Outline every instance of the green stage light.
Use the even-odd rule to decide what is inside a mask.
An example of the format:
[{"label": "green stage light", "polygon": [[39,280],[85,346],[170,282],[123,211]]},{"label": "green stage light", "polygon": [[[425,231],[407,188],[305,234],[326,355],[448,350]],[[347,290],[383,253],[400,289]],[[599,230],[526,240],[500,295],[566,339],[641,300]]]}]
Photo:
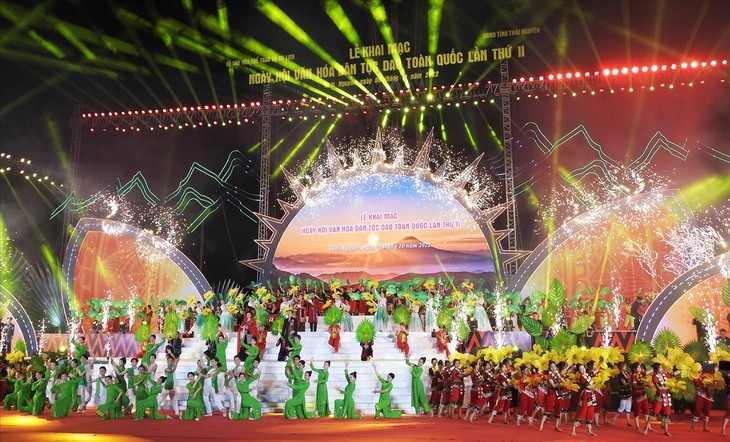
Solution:
[{"label": "green stage light", "polygon": [[[344,76],[365,93],[369,94],[368,89],[355,78],[333,57],[329,54],[320,46],[295,22],[282,10],[272,2],[268,0],[257,0],[257,8],[270,20],[283,29],[298,41],[330,65],[336,69],[339,74]],[[362,104],[362,100],[352,97],[358,104]]]},{"label": "green stage light", "polygon": [[281,163],[279,168],[275,169],[272,174],[272,178],[276,178],[281,172],[282,168],[286,166],[294,157],[296,154],[315,131],[321,122],[321,120],[315,123],[314,125],[305,135],[299,142],[289,153]]},{"label": "green stage light", "polygon": [[[345,12],[337,0],[325,0],[324,9],[332,21],[352,45],[359,46],[362,44],[359,35],[352,24]],[[394,92],[379,67],[377,62],[368,56],[363,58],[369,67],[388,92],[392,95]]]},{"label": "green stage light", "polygon": [[[391,45],[395,43],[392,30],[388,22],[387,14],[381,0],[371,0],[369,4],[369,9],[381,33],[386,44]],[[396,67],[403,81],[405,89],[410,92],[411,87],[404,69],[400,53],[396,50],[391,54]]]},{"label": "green stage light", "polygon": [[[444,0],[429,0],[428,21],[428,49],[431,60],[435,60],[438,49],[438,43],[440,31],[440,26],[443,10]],[[428,66],[429,88],[431,87],[433,83],[434,73],[433,62]]]},{"label": "green stage light", "polygon": [[327,138],[331,133],[334,129],[340,120],[334,119],[330,124],[322,138],[320,140],[316,148],[310,154],[305,162],[303,163],[298,172],[298,176],[303,175],[312,163],[316,158],[321,150],[322,144],[324,144]]}]

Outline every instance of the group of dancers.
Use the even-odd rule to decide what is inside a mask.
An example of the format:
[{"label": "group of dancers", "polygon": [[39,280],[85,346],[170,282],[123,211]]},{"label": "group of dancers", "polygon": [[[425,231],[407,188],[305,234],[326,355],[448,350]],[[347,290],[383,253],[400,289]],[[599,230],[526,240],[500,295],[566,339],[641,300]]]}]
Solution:
[{"label": "group of dancers", "polygon": [[[611,401],[611,390],[602,388],[595,388],[593,380],[598,372],[593,361],[582,364],[569,365],[565,362],[550,362],[548,370],[541,372],[527,365],[516,367],[510,357],[498,363],[479,358],[471,364],[471,386],[468,408],[463,408],[465,390],[464,386],[465,370],[459,359],[440,361],[433,359],[429,374],[431,382],[430,408],[439,416],[446,415],[472,421],[484,415],[490,425],[500,412],[503,417],[503,423],[508,424],[510,415],[515,415],[517,427],[525,422],[541,431],[549,418],[554,419],[554,431],[561,431],[561,423],[572,421],[571,435],[575,435],[578,427],[584,423],[588,435],[595,435],[592,427],[608,424],[607,412]],[[610,422],[614,426],[621,415],[625,415],[626,424],[645,434],[654,430],[651,423],[659,418],[663,433],[668,436],[672,402],[667,381],[671,376],[660,363],[653,363],[650,372],[650,381],[643,363],[633,363],[630,372],[628,362],[619,362],[617,378],[619,406]],[[699,380],[694,382],[696,389],[696,404],[689,431],[694,431],[697,423],[703,421],[702,430],[708,432],[713,396],[707,387]],[[730,414],[730,377],[725,372],[727,406],[720,433],[725,436]],[[653,400],[649,401],[648,390],[655,392]]]},{"label": "group of dancers", "polygon": [[[95,359],[88,354],[83,336],[73,342],[75,359],[46,360],[42,371],[29,365],[16,364],[8,378],[15,388],[4,399],[4,408],[40,415],[50,406],[52,418],[64,418],[72,411],[86,414],[87,406],[94,399],[97,415],[103,419],[118,419],[130,414],[136,419],[172,419],[158,411],[168,400],[175,415],[190,421],[213,415],[213,408],[232,420],[261,419],[261,404],[257,398],[257,382],[261,375],[259,349],[255,337],[250,335],[230,367],[226,360],[227,338],[221,332],[215,343],[215,352],[200,355],[195,370],[187,373],[187,400],[184,410],[180,409],[176,389],[175,375],[179,359],[168,346],[165,353],[166,364],[158,367],[157,354],[164,343],[152,336],[140,358],[109,360],[109,366],[99,366],[94,377]],[[528,365],[516,366],[513,359],[508,357],[498,362],[479,357],[467,368],[458,357],[445,360],[432,359],[428,372],[431,388],[429,397],[422,381],[426,359],[422,358],[415,362],[405,359],[411,373],[411,405],[419,415],[459,418],[473,422],[483,417],[491,424],[500,413],[505,424],[514,415],[517,427],[526,423],[542,431],[548,419],[552,419],[555,431],[561,431],[561,424],[571,422],[571,435],[584,424],[588,435],[595,435],[592,428],[610,423],[607,415],[611,394],[610,390],[594,387],[593,380],[599,370],[592,363],[569,365],[565,362],[551,362],[544,373]],[[326,360],[320,369],[310,360],[308,371],[302,356],[301,337],[295,333],[288,336],[285,345],[288,353],[284,371],[293,396],[285,402],[284,417],[288,419],[326,417],[357,419],[363,416],[357,412],[354,396],[358,373],[349,370],[346,361],[344,373],[346,387],[337,389],[344,397],[335,400],[331,412],[328,388],[330,362]],[[635,363],[619,362],[617,378],[619,406],[610,422],[614,425],[623,414],[626,424],[645,434],[653,430],[652,423],[659,418],[662,432],[668,436],[672,401],[666,381],[672,376],[660,363],[653,363],[648,376],[644,363]],[[372,391],[379,396],[373,410],[376,418],[400,418],[403,412],[393,409],[390,396],[395,380],[393,372],[383,377],[374,362],[372,366],[381,386]],[[690,431],[702,421],[702,430],[708,431],[713,394],[700,382],[696,382],[696,405]],[[306,393],[312,382],[316,382],[316,396],[313,412],[307,412]],[[464,408],[467,376],[471,381],[468,405]],[[728,410],[723,419],[721,433],[725,434],[730,415]],[[730,406],[730,380],[725,372],[727,400]],[[649,401],[648,390],[655,392]]]}]

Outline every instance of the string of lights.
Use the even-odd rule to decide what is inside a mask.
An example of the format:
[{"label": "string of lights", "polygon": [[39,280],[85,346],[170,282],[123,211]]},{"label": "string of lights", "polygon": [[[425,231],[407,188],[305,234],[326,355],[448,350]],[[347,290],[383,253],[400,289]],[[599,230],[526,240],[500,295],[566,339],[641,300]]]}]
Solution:
[{"label": "string of lights", "polygon": [[[516,100],[526,99],[552,98],[645,90],[673,89],[680,86],[691,87],[711,81],[725,82],[727,75],[727,60],[696,61],[659,65],[605,68],[601,70],[552,73],[546,75],[512,78],[510,88]],[[306,97],[273,100],[270,107],[271,116],[289,120],[300,119],[339,117],[355,114],[425,111],[431,108],[440,109],[468,104],[496,103],[500,93],[499,84],[488,81],[409,89],[367,94],[354,94],[354,98],[322,99]],[[191,128],[220,127],[253,123],[260,117],[263,107],[261,101],[241,103],[104,112],[82,112],[79,124],[83,127],[88,127],[90,132],[132,132]]]},{"label": "string of lights", "polygon": [[54,186],[65,187],[60,181],[65,178],[61,173],[44,167],[38,166],[29,159],[22,157],[18,159],[7,153],[0,153],[0,173],[4,174],[17,173],[24,176],[27,180],[36,180],[39,182],[47,182]]}]

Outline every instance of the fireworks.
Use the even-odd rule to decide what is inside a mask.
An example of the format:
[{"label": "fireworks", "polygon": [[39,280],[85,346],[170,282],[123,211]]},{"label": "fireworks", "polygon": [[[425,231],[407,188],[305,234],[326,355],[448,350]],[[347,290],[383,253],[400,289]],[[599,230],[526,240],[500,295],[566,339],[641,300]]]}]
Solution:
[{"label": "fireworks", "polygon": [[[444,190],[444,196],[455,197],[462,201],[468,209],[476,209],[492,205],[499,188],[487,174],[476,173],[476,161],[469,167],[464,166],[465,161],[457,157],[453,150],[439,141],[429,137],[419,151],[407,146],[404,140],[396,130],[383,132],[375,138],[360,138],[344,141],[339,145],[344,154],[338,154],[333,146],[328,143],[328,155],[320,157],[307,167],[302,166],[308,173],[301,178],[288,176],[296,201],[289,199],[291,203],[314,204],[321,205],[323,209],[332,208],[326,198],[320,198],[323,191],[330,188],[338,188],[356,179],[373,179],[374,186],[390,186],[393,182],[386,175],[412,176],[418,180],[416,186],[424,192],[431,182]],[[438,161],[440,165],[433,173],[430,167]]]},{"label": "fireworks", "polygon": [[663,265],[665,269],[677,276],[685,273],[691,269],[710,260],[715,257],[717,248],[725,242],[716,229],[708,225],[696,227],[691,222],[686,222],[667,232],[657,231],[658,237],[672,248],[665,256]]},{"label": "fireworks", "polygon": [[497,287],[494,293],[494,305],[495,327],[496,334],[495,337],[496,348],[501,350],[505,345],[506,338],[505,333],[505,313],[509,314],[506,308],[506,301],[504,296],[502,287]]},{"label": "fireworks", "polygon": [[633,239],[629,239],[624,242],[624,247],[621,254],[627,257],[636,259],[640,268],[646,272],[659,286],[663,286],[665,284],[658,280],[657,263],[659,256],[658,252],[652,249],[648,243],[637,241]]},{"label": "fireworks", "polygon": [[39,354],[42,355],[47,345],[46,326],[47,328],[46,320],[47,319],[43,318],[39,326],[39,336],[38,340],[39,350]]},{"label": "fireworks", "polygon": [[127,310],[128,312],[129,330],[131,333],[134,322],[136,314],[135,313],[136,308],[135,307],[135,303],[137,296],[133,286],[130,290],[130,298],[128,304]]},{"label": "fireworks", "polygon": [[107,331],[108,324],[110,317],[110,308],[112,304],[111,297],[112,299],[112,290],[105,290],[106,299],[102,306],[102,331],[105,332]]}]

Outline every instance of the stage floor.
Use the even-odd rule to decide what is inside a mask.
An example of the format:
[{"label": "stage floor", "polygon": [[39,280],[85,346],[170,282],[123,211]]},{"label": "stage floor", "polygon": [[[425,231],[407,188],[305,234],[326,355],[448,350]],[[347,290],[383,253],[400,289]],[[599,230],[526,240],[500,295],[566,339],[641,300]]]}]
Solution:
[{"label": "stage floor", "polygon": [[499,422],[500,416],[490,426],[485,419],[472,423],[444,418],[406,416],[398,420],[377,420],[371,415],[359,420],[336,420],[331,418],[312,420],[285,420],[281,414],[268,414],[258,421],[231,421],[216,413],[213,417],[203,418],[199,422],[174,419],[159,421],[148,420],[136,421],[129,417],[122,420],[104,421],[91,414],[73,414],[64,419],[50,419],[48,415],[38,417],[11,411],[0,411],[0,438],[3,442],[44,441],[188,441],[224,440],[267,441],[390,441],[524,441],[537,438],[541,441],[552,441],[613,439],[625,442],[642,440],[703,441],[729,441],[730,437],[719,435],[724,412],[716,409],[710,422],[710,433],[688,431],[691,417],[687,415],[674,416],[670,429],[671,439],[665,438],[660,431],[645,436],[624,425],[595,427],[596,438],[585,436],[585,427],[580,427],[576,438],[570,437],[570,427],[563,425],[563,433],[555,432],[548,421],[542,433],[529,426],[516,427],[513,419],[509,426]]}]

